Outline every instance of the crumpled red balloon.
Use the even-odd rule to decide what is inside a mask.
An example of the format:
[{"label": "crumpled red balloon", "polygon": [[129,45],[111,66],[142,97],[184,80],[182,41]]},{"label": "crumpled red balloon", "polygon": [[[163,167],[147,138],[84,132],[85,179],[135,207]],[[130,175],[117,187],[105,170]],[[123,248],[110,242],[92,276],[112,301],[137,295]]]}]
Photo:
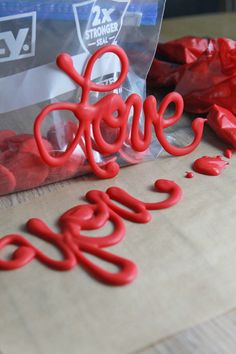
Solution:
[{"label": "crumpled red balloon", "polygon": [[235,149],[236,149],[236,116],[235,116],[228,110],[224,108],[217,105],[214,105],[210,111],[207,117],[209,125],[222,140],[228,143]]},{"label": "crumpled red balloon", "polygon": [[236,114],[236,42],[228,38],[209,39],[198,37],[184,37],[179,39],[162,44],[159,44],[156,56],[159,59],[154,59],[148,78],[148,83],[151,88],[158,88],[162,87],[173,88],[183,96],[185,103],[185,110],[189,112],[198,113],[202,113],[209,112],[212,106],[216,104],[225,108]]}]

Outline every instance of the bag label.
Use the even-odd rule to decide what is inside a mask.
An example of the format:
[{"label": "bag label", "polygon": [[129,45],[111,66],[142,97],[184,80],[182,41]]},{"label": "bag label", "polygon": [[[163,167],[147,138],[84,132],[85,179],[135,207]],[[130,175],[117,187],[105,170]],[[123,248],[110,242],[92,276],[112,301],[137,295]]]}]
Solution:
[{"label": "bag label", "polygon": [[5,62],[19,60],[25,58],[35,56],[36,27],[36,12],[31,12],[29,13],[19,14],[11,16],[0,17],[0,63]]},{"label": "bag label", "polygon": [[[85,52],[93,53],[98,47],[109,44],[116,44],[116,40],[122,27],[123,19],[131,0],[89,0],[73,5],[73,8],[79,40]],[[85,17],[90,13],[89,20]]]}]

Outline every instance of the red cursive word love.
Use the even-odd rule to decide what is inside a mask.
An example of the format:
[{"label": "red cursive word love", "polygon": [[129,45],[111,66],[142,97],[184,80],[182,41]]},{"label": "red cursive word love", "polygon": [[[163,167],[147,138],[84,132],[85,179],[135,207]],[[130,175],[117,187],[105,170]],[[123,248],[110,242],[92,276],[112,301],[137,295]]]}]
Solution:
[{"label": "red cursive word love", "polygon": [[[127,76],[129,65],[128,59],[125,53],[120,47],[112,45],[107,45],[97,50],[90,58],[82,76],[75,70],[71,56],[64,53],[59,55],[57,59],[57,65],[78,85],[82,88],[82,95],[79,103],[56,103],[46,106],[37,117],[35,121],[34,130],[35,137],[40,154],[45,163],[51,166],[62,166],[69,159],[76,147],[83,139],[84,143],[84,151],[88,161],[94,173],[101,178],[113,178],[119,171],[119,166],[117,162],[113,160],[108,162],[100,167],[96,162],[93,155],[93,145],[95,144],[97,151],[104,155],[117,153],[122,147],[127,137],[128,119],[132,112],[132,122],[129,140],[131,146],[135,151],[142,152],[148,148],[152,139],[152,125],[154,128],[155,134],[160,143],[167,152],[175,156],[179,156],[187,154],[191,152],[197,147],[200,142],[202,137],[205,119],[197,118],[193,121],[192,127],[195,136],[193,141],[190,145],[180,148],[169,143],[164,133],[164,129],[169,127],[178,122],[183,113],[183,99],[178,93],[174,92],[167,95],[160,104],[158,110],[156,100],[154,96],[147,97],[143,104],[140,96],[136,94],[131,94],[125,102],[118,94],[111,93],[104,97],[94,104],[89,104],[89,95],[91,91],[102,92],[110,92],[120,87],[125,80]],[[41,126],[43,122],[50,113],[57,110],[66,110],[73,113],[79,123],[77,132],[73,140],[68,146],[65,152],[57,157],[52,157],[44,145],[41,133]],[[118,56],[121,64],[121,72],[116,82],[106,85],[96,84],[91,81],[91,75],[95,61],[107,52],[111,52]],[[115,129],[116,139],[111,143],[105,140],[102,133],[102,127],[104,123],[110,129]],[[171,103],[175,103],[175,111],[173,115],[167,119],[164,118],[167,109]],[[144,122],[144,131],[140,133],[140,116],[143,109],[145,119]],[[91,138],[91,131],[93,135],[94,141]]]},{"label": "red cursive word love", "polygon": [[[125,225],[123,219],[138,223],[148,223],[151,219],[151,215],[148,210],[158,210],[171,207],[177,203],[182,197],[182,190],[175,182],[167,180],[157,180],[154,184],[156,191],[169,194],[168,198],[159,202],[149,203],[141,201],[133,197],[123,190],[117,187],[111,187],[105,192],[94,190],[89,191],[86,195],[89,204],[85,204],[76,206],[64,213],[59,219],[58,224],[60,228],[60,233],[56,233],[49,228],[42,220],[34,218],[29,220],[26,225],[28,231],[32,234],[48,242],[57,248],[63,256],[63,260],[58,260],[50,258],[21,235],[13,234],[5,236],[0,239],[0,251],[8,246],[16,245],[18,248],[12,253],[10,260],[0,259],[0,270],[11,270],[23,267],[35,259],[53,269],[63,271],[70,270],[78,264],[82,266],[94,277],[105,283],[113,285],[122,285],[127,284],[133,281],[137,274],[137,266],[131,261],[109,252],[103,249],[114,245],[122,241],[125,236]],[[109,222],[113,224],[113,231],[106,236],[92,237],[83,234],[83,230],[99,230]],[[109,272],[89,259],[85,254],[90,254],[95,256],[100,259],[119,267],[119,271],[115,273]],[[122,208],[122,205],[127,208]]]}]

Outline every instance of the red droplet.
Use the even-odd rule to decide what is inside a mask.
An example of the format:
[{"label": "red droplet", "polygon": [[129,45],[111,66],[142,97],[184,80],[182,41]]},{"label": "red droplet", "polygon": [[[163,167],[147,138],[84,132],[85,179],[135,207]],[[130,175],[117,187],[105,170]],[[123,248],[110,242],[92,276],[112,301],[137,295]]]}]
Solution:
[{"label": "red droplet", "polygon": [[194,177],[194,173],[190,171],[187,171],[185,177],[186,178],[190,179]]},{"label": "red droplet", "polygon": [[195,161],[193,165],[194,172],[195,171],[199,173],[211,176],[217,176],[221,174],[222,172],[229,164],[228,162],[223,160],[220,156],[213,157],[203,156]]}]

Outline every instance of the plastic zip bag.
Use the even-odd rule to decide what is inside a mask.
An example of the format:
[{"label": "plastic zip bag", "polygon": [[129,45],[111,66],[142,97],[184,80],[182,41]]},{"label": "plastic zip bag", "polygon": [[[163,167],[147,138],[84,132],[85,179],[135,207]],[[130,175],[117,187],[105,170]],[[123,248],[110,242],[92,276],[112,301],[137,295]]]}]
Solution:
[{"label": "plastic zip bag", "polygon": [[[144,100],[146,92],[146,77],[155,52],[161,24],[165,0],[91,0],[85,1],[71,0],[67,1],[43,0],[17,1],[8,0],[0,2],[0,177],[0,194],[5,194],[80,175],[90,171],[82,145],[77,147],[72,157],[65,166],[53,168],[46,167],[40,157],[32,134],[34,120],[43,107],[50,103],[67,101],[79,102],[81,90],[56,67],[55,59],[60,52],[68,52],[72,57],[77,70],[81,73],[88,57],[97,49],[106,44],[117,44],[125,50],[130,62],[129,74],[126,81],[117,92],[125,99],[133,92],[138,93]],[[49,117],[43,127],[43,133],[48,150],[55,155],[63,153],[75,134],[76,124],[73,116],[62,111],[58,111]],[[92,79],[98,83],[110,83],[115,81],[119,74],[120,66],[119,59],[112,54],[106,54],[99,61],[93,70]],[[146,153],[137,153],[132,150],[127,141],[117,157],[121,165],[130,164],[157,157],[162,148],[155,142]],[[96,161],[101,164],[106,162],[109,156],[103,156],[97,152],[95,147],[93,152]],[[100,93],[93,93],[90,98],[92,104],[104,96]],[[104,125],[104,138],[115,139]]]}]

